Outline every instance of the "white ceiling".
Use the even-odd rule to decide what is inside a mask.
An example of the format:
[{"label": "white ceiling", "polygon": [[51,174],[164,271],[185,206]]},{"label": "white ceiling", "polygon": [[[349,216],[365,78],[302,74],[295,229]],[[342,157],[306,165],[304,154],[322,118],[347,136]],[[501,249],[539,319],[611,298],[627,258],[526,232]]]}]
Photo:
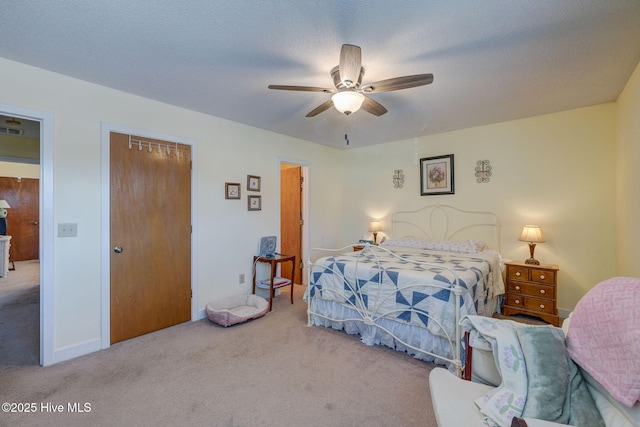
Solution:
[{"label": "white ceiling", "polygon": [[[465,1],[387,0],[354,1],[342,0],[187,0],[170,2],[153,0],[102,0],[98,1],[52,0],[0,1],[0,56],[91,82],[264,129],[344,149],[346,131],[352,148],[615,101],[640,60],[640,0],[469,0]],[[363,83],[411,74],[432,73],[435,81],[429,86],[369,95],[390,111],[378,118],[361,110],[347,117],[332,108],[311,119],[304,115],[328,99],[330,94],[268,90],[269,84],[333,87],[329,72],[338,62],[342,43],[361,45],[365,74]]]}]

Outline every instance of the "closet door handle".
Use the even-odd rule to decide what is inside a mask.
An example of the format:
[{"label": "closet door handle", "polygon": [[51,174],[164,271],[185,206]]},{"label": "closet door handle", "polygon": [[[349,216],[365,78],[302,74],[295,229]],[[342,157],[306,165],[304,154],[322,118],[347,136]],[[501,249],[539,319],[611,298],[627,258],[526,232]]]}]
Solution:
[{"label": "closet door handle", "polygon": [[123,252],[123,248],[119,246],[115,246],[114,248],[114,252],[119,254]]}]

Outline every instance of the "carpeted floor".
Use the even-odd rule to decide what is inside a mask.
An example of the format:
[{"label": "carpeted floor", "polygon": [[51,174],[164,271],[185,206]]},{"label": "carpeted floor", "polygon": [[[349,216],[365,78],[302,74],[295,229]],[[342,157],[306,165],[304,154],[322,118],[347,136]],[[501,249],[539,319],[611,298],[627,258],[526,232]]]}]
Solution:
[{"label": "carpeted floor", "polygon": [[0,278],[0,366],[30,365],[35,366],[39,365],[39,343],[40,326],[39,322],[40,310],[39,299],[40,295],[39,280],[39,260],[15,262],[15,271],[9,271],[7,275]]},{"label": "carpeted floor", "polygon": [[108,349],[45,368],[33,365],[0,363],[0,392],[3,402],[29,403],[32,413],[0,413],[0,426],[113,426],[117,425],[156,426],[391,426],[436,426],[429,393],[428,376],[433,366],[382,346],[367,347],[357,337],[329,329],[306,326],[306,304],[301,300],[304,287],[295,285],[295,304],[289,304],[288,288],[275,300],[274,311],[259,319],[227,328],[219,327],[206,320],[185,323],[113,345]]}]

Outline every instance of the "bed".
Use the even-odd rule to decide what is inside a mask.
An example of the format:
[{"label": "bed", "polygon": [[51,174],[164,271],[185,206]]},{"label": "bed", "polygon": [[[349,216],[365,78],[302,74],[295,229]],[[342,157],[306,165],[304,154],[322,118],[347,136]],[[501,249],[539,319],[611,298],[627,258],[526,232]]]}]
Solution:
[{"label": "bed", "polygon": [[498,310],[500,297],[505,292],[502,277],[502,259],[500,255],[500,221],[494,213],[466,211],[445,205],[430,205],[414,211],[400,212],[391,215],[391,236],[378,246],[366,243],[361,251],[353,251],[361,243],[334,249],[313,248],[309,253],[308,269],[309,279],[305,299],[308,305],[308,325],[330,327],[361,336],[361,341],[368,345],[382,344],[400,351],[404,351],[420,359],[446,365],[453,372],[461,374],[464,349],[461,342],[460,318],[468,314],[491,315]]}]

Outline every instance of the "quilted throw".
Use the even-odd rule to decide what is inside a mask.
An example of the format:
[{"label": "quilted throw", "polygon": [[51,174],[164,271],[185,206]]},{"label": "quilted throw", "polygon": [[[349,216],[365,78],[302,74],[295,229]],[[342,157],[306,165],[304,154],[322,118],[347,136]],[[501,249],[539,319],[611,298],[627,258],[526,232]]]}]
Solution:
[{"label": "quilted throw", "polygon": [[595,379],[617,400],[627,406],[632,407],[636,401],[640,401],[640,364],[638,359],[640,352],[640,278],[616,277],[602,282],[595,286],[579,301],[571,315],[567,336],[567,347],[572,359]]},{"label": "quilted throw", "polygon": [[489,343],[502,379],[502,384],[475,400],[482,413],[487,416],[484,423],[491,426],[510,427],[513,416],[539,419],[564,424],[579,426],[604,427],[603,421],[575,363],[569,358],[562,330],[549,325],[526,325],[511,321],[477,316],[467,316],[461,320],[461,324],[472,332],[471,346],[476,346],[476,341]]},{"label": "quilted throw", "polygon": [[[362,313],[367,313],[373,318],[384,317],[426,328],[435,336],[444,336],[438,323],[444,326],[450,337],[455,335],[455,313],[453,307],[454,296],[450,289],[455,283],[457,275],[459,285],[463,287],[461,314],[484,314],[484,305],[489,299],[505,292],[501,276],[499,255],[494,251],[478,254],[456,254],[403,248],[394,255],[380,249],[353,252],[324,258],[317,261],[312,269],[309,296],[348,305]],[[452,269],[454,274],[445,267]]]}]

